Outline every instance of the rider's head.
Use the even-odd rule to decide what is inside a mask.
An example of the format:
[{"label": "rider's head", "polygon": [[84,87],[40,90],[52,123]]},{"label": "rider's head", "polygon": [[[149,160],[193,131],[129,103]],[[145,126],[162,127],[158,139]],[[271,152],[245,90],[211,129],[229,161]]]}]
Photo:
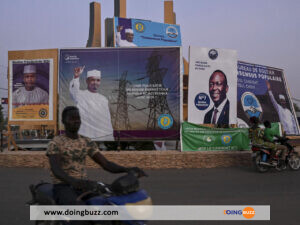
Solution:
[{"label": "rider's head", "polygon": [[65,107],[62,113],[62,123],[64,124],[65,128],[65,130],[71,133],[77,133],[80,127],[81,123],[81,121],[79,111],[77,107],[73,106],[68,106],[66,107]]},{"label": "rider's head", "polygon": [[258,125],[259,123],[259,119],[256,117],[254,116],[249,118],[251,119],[249,120],[252,125]]},{"label": "rider's head", "polygon": [[266,120],[265,122],[264,120],[264,126],[267,128],[271,128],[271,124],[270,121]]}]

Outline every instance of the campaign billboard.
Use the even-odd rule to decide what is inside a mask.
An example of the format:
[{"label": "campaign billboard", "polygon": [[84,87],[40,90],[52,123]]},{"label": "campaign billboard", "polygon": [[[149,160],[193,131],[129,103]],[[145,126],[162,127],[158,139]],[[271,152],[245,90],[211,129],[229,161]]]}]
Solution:
[{"label": "campaign billboard", "polygon": [[290,135],[295,134],[299,134],[299,128],[295,114],[294,108],[290,96],[284,74],[284,71],[281,69],[239,61],[238,62],[238,82],[237,105],[238,127],[249,127],[249,117],[255,116],[259,118],[261,122],[268,120],[271,122],[280,122],[285,132]]},{"label": "campaign billboard", "polygon": [[[157,48],[106,48],[60,49],[59,76],[59,116],[66,106],[78,106],[82,121],[79,133],[95,140],[105,141],[122,140],[138,140],[157,139],[168,140],[179,139],[180,133],[181,109],[181,51],[180,47],[171,47]],[[60,122],[60,131],[64,128]]]},{"label": "campaign billboard", "polygon": [[188,102],[188,122],[199,124],[214,124],[219,126],[223,126],[231,124],[236,124],[236,109],[237,87],[237,53],[235,50],[221,49],[194,47],[190,47],[189,54],[189,79]]},{"label": "campaign billboard", "polygon": [[[112,19],[106,19],[107,41],[107,46],[114,47],[134,47],[167,46],[181,46],[181,38],[180,27],[179,25],[169,24],[154,22],[148,20],[132,19],[115,17]],[[113,32],[110,31],[113,30]]]},{"label": "campaign billboard", "polygon": [[9,121],[46,121],[53,120],[53,59],[41,59],[27,60],[9,60]]}]

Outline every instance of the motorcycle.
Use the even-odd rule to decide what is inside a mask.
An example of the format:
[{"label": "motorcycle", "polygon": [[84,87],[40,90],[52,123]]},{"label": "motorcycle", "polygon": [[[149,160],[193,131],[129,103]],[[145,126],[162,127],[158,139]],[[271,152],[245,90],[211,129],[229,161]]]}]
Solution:
[{"label": "motorcycle", "polygon": [[[101,182],[96,182],[92,189],[85,192],[78,196],[77,200],[82,200],[88,205],[97,205],[102,206],[109,205],[113,205],[138,204],[143,202],[143,205],[152,205],[152,201],[150,197],[145,190],[139,188],[138,175],[134,173],[130,173],[117,179],[111,184],[105,184]],[[30,205],[56,205],[53,194],[53,184],[44,182],[43,181],[35,185],[30,185],[29,188],[32,196],[32,200],[26,204]],[[107,225],[146,225],[146,221],[130,220],[124,221],[91,221],[90,223],[94,225],[98,225],[102,224]],[[66,221],[58,221],[54,220],[50,221],[38,221],[38,220],[34,223],[37,225],[66,225],[70,224]]]},{"label": "motorcycle", "polygon": [[270,149],[260,146],[256,145],[252,145],[252,155],[254,164],[257,170],[262,173],[267,171],[272,168],[274,168],[279,171],[285,170],[288,166],[290,169],[295,171],[300,169],[300,159],[298,153],[295,151],[294,146],[290,145],[288,142],[289,139],[285,137],[282,137],[275,140],[276,142],[286,146],[288,150],[285,160],[281,160],[277,155],[272,155]]}]

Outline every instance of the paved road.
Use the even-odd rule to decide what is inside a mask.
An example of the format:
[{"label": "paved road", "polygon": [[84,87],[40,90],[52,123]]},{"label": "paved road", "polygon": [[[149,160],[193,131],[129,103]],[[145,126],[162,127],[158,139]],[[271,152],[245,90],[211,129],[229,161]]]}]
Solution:
[{"label": "paved road", "polygon": [[[207,225],[241,225],[249,224],[262,225],[300,225],[300,219],[299,203],[300,197],[300,171],[294,172],[289,170],[282,172],[272,171],[265,174],[256,173],[252,168],[215,168],[213,169],[175,169],[153,170],[147,171],[150,176],[141,180],[142,187],[146,189],[152,197],[154,204],[158,204],[174,205],[179,204],[184,205],[188,204],[197,205],[271,205],[271,221],[171,221],[151,221],[149,225],[196,225],[200,224]],[[44,169],[18,168],[0,168],[0,201],[1,205],[0,214],[0,224],[7,225],[27,225],[35,223],[29,221],[29,207],[23,204],[30,199],[30,194],[28,188],[29,184],[34,183],[40,180],[49,181],[48,171]],[[112,181],[114,177],[102,170],[91,169],[89,172],[90,177],[94,179],[101,179],[106,182]]]}]

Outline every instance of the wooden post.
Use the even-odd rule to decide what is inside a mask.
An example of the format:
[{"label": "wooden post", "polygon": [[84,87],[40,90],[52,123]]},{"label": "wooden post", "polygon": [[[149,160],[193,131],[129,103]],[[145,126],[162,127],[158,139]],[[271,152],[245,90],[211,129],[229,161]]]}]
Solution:
[{"label": "wooden post", "polygon": [[93,3],[90,3],[90,20],[89,37],[86,48],[87,47],[101,47],[101,7],[100,3],[95,2],[91,2]]},{"label": "wooden post", "polygon": [[177,13],[173,12],[173,24],[176,24],[176,14]]},{"label": "wooden post", "polygon": [[164,2],[164,23],[173,24],[175,24],[176,19],[176,15],[173,10],[173,0],[167,0],[165,1]]},{"label": "wooden post", "polygon": [[127,17],[126,12],[126,0],[114,0],[114,16],[117,17],[125,18]]},{"label": "wooden post", "polygon": [[188,120],[188,81],[189,69],[189,65],[188,61],[184,58],[183,59],[184,72],[183,77],[183,120],[186,121]]},{"label": "wooden post", "polygon": [[7,150],[10,151],[11,149],[11,143],[14,147],[14,150],[17,151],[18,151],[18,146],[17,146],[15,141],[13,137],[13,135],[10,129],[10,125],[7,125],[7,132],[3,135],[7,136]]},{"label": "wooden post", "polygon": [[[189,69],[189,65],[188,61],[184,58],[183,59],[184,68],[183,83],[183,120],[186,121],[187,121],[188,117],[188,100],[187,102],[188,96],[188,79]],[[176,14],[174,11],[174,9],[173,0],[165,0],[164,3],[164,23],[172,24],[176,24]]]}]

